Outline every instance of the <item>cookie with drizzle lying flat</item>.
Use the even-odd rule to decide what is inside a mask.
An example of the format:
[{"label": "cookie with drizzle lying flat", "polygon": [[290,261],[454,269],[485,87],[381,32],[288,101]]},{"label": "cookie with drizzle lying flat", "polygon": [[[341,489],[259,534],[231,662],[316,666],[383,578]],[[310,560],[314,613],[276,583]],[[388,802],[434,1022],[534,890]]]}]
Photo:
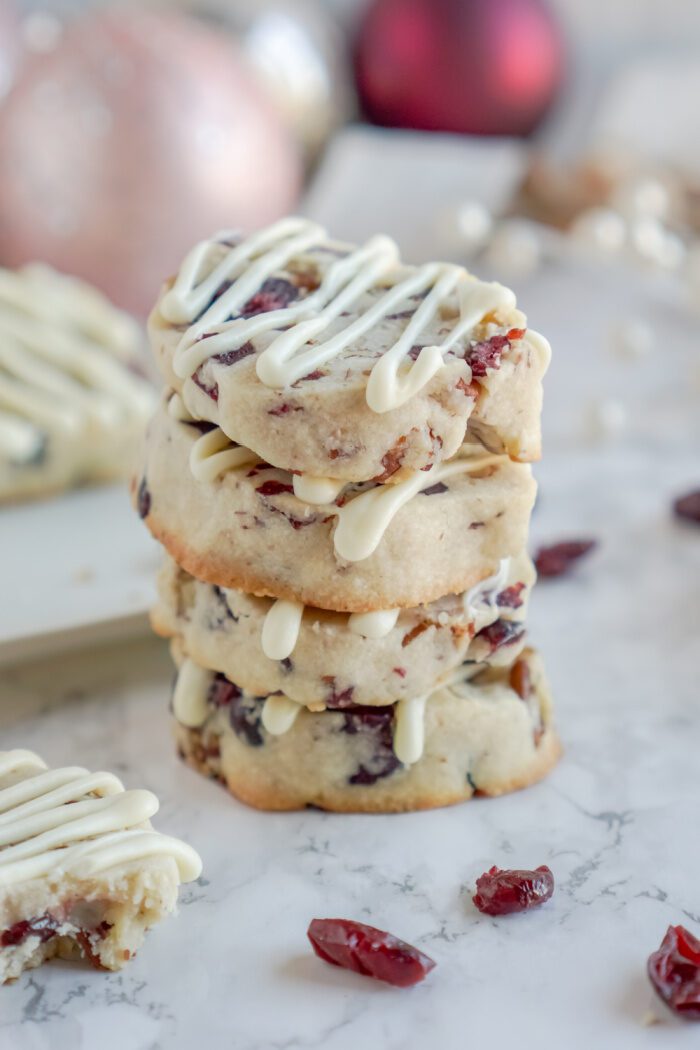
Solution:
[{"label": "cookie with drizzle lying flat", "polygon": [[42,496],[80,483],[129,477],[149,418],[157,399],[151,384],[139,374],[143,336],[138,325],[91,286],[37,263],[17,271],[0,269],[0,502]]},{"label": "cookie with drizzle lying flat", "polygon": [[551,355],[546,340],[530,328],[511,291],[499,284],[479,281],[460,266],[439,262],[417,267],[402,264],[394,241],[378,235],[359,247],[331,241],[322,227],[306,219],[287,218],[242,240],[227,232],[198,244],[184,260],[177,275],[166,284],[148,322],[151,341],[166,383],[180,394],[193,417],[215,423],[236,443],[256,450],[265,461],[291,471],[352,482],[387,478],[400,468],[419,470],[453,457],[464,441],[466,429],[490,451],[503,452],[520,461],[534,461],[540,454],[541,382]]},{"label": "cookie with drizzle lying flat", "polygon": [[139,949],[148,928],[175,910],[180,883],[195,880],[201,872],[201,861],[190,845],[153,830],[149,819],[158,810],[158,799],[148,790],[126,790],[116,776],[105,772],[91,773],[80,767],[49,769],[40,758],[28,750],[0,751],[0,984],[54,957],[86,960],[99,969],[119,970]]}]

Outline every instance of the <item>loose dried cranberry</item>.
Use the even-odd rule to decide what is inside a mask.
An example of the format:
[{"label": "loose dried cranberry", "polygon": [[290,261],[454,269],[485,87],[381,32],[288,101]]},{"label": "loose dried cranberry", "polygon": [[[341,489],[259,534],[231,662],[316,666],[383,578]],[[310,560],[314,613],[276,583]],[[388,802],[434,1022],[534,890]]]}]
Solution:
[{"label": "loose dried cranberry", "polygon": [[491,653],[506,645],[513,644],[522,638],[525,632],[524,624],[516,621],[498,619],[477,633],[476,638],[485,642],[489,645]]},{"label": "loose dried cranberry", "polygon": [[286,279],[273,277],[265,280],[258,292],[247,301],[240,312],[242,317],[250,317],[262,313],[282,309],[298,298],[299,294],[299,289]]},{"label": "loose dried cranberry", "polygon": [[227,706],[242,696],[240,688],[233,683],[221,673],[217,673],[214,678],[209,688],[207,696],[207,702],[213,706],[218,707]]},{"label": "loose dried cranberry", "polygon": [[700,490],[696,490],[676,499],[673,504],[674,515],[686,521],[690,521],[696,524],[700,524]]},{"label": "loose dried cranberry", "polygon": [[137,510],[141,519],[145,519],[151,511],[151,495],[145,477],[140,482],[137,493]]},{"label": "loose dried cranberry", "polygon": [[369,786],[393,773],[402,766],[393,749],[393,723],[394,717],[392,706],[381,707],[354,705],[342,710],[344,721],[341,730],[351,735],[362,734],[371,734],[373,745],[373,752],[367,764],[360,764],[355,772],[348,779],[350,784]]},{"label": "loose dried cranberry", "polygon": [[283,483],[276,480],[270,480],[257,487],[256,491],[261,495],[265,497],[273,496],[285,493],[293,493],[293,486],[289,484]]},{"label": "loose dried cranberry", "polygon": [[650,955],[648,962],[648,974],[655,991],[668,1007],[683,1018],[691,1020],[700,1020],[700,941],[681,925],[669,927],[659,949]]},{"label": "loose dried cranberry", "polygon": [[503,607],[515,609],[520,608],[523,604],[522,592],[525,587],[525,582],[519,582],[505,589],[497,594],[496,599],[497,606],[503,608]]},{"label": "loose dried cranberry", "polygon": [[20,920],[0,934],[0,947],[9,947],[23,944],[28,938],[34,936],[38,937],[41,943],[45,943],[54,936],[59,925],[58,921],[49,913],[45,913],[43,916],[29,920]]},{"label": "loose dried cranberry", "polygon": [[500,915],[523,911],[544,903],[551,898],[554,888],[553,874],[547,866],[541,866],[534,870],[503,870],[494,866],[476,880],[476,891],[473,901],[478,910],[488,915]]},{"label": "loose dried cranberry", "polygon": [[596,547],[597,541],[590,539],[577,541],[566,541],[547,547],[540,548],[534,559],[538,574],[542,577],[555,577],[565,574],[576,561]]},{"label": "loose dried cranberry", "polygon": [[422,495],[427,496],[444,493],[444,492],[448,491],[448,486],[442,482],[438,482],[428,488],[422,490],[421,493]]},{"label": "loose dried cranberry", "polygon": [[313,919],[309,926],[307,934],[314,951],[319,958],[333,965],[400,987],[411,986],[423,980],[436,965],[434,961],[414,947],[388,933],[367,925],[350,920],[338,919]]}]

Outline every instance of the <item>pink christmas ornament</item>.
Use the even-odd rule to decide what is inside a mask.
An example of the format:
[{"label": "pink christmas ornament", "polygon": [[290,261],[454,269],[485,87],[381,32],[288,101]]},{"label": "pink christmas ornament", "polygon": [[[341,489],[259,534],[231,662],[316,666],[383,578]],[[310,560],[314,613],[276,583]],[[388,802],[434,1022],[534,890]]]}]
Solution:
[{"label": "pink christmas ornament", "polygon": [[184,16],[132,10],[95,13],[68,26],[52,52],[27,58],[15,88],[0,109],[0,262],[11,266],[38,258],[94,282],[118,304],[141,314],[148,310],[164,277],[174,270],[191,242],[223,227],[251,228],[269,222],[294,207],[301,185],[301,165],[297,148],[231,40]]},{"label": "pink christmas ornament", "polygon": [[557,24],[543,0],[374,0],[363,19],[356,49],[356,72],[360,96],[369,117],[377,123],[397,127],[491,135],[526,135],[535,128],[553,102],[564,69],[564,50]]}]

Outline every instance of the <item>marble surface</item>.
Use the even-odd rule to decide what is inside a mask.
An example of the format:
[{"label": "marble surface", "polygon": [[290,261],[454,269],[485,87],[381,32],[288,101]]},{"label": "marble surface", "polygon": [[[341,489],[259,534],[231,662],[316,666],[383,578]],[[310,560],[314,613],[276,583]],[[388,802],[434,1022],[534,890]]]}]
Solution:
[{"label": "marble surface", "polygon": [[[180,915],[152,932],[141,954],[120,975],[98,974],[76,966],[51,964],[0,990],[1,1050],[177,1050],[196,1046],[242,1050],[337,1050],[520,1045],[528,1047],[683,1048],[697,1045],[698,1029],[666,1018],[649,991],[644,962],[672,922],[700,932],[698,705],[698,653],[700,630],[700,529],[673,522],[670,497],[700,484],[700,360],[695,326],[662,284],[564,261],[546,267],[519,287],[533,324],[550,335],[556,352],[547,387],[545,460],[537,470],[542,491],[533,522],[533,542],[594,535],[601,546],[569,579],[539,583],[533,602],[531,633],[546,655],[567,753],[553,775],[538,787],[498,800],[479,800],[448,810],[392,817],[336,816],[313,811],[284,815],[254,813],[179,764],[173,756],[166,715],[171,669],[163,645],[148,639],[4,670],[0,687],[0,746],[30,746],[52,763],[80,762],[116,770],[128,785],[152,787],[162,799],[159,828],[188,838],[204,856],[205,876],[183,893]],[[437,968],[423,985],[402,992],[324,965],[311,954],[304,937],[310,917],[349,916],[384,927],[415,943],[437,959]],[[476,913],[469,898],[475,877],[493,863],[503,866],[551,865],[558,885],[551,903],[534,913],[494,921]],[[610,342],[613,330],[637,314],[654,329],[655,351],[641,361],[619,358]],[[625,407],[629,425],[615,437],[591,440],[590,421],[601,398]],[[662,1021],[646,1028],[643,1019],[651,1008]]]}]

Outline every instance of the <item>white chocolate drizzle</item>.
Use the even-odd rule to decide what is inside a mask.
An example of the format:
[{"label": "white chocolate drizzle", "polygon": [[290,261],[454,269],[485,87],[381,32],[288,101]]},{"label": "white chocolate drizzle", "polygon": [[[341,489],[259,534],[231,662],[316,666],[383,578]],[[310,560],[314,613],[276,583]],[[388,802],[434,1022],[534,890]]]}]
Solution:
[{"label": "white chocolate drizzle", "polygon": [[[326,514],[337,519],[333,539],[335,550],[339,557],[349,562],[361,561],[372,555],[379,545],[385,532],[400,509],[419,493],[454,476],[476,472],[504,462],[504,456],[497,454],[485,453],[474,455],[463,455],[433,466],[428,471],[416,470],[395,484],[376,484],[350,497],[340,507],[335,503],[311,505],[323,507]],[[200,481],[213,481],[224,473],[260,461],[250,449],[233,444],[220,428],[216,427],[195,441],[190,453],[190,465],[193,475]],[[294,489],[294,496],[299,499],[296,482],[304,476],[290,475]],[[345,484],[335,491],[343,492]],[[304,491],[302,483],[298,491]]]},{"label": "white chocolate drizzle", "polygon": [[147,382],[131,372],[125,365],[136,359],[142,341],[137,324],[89,285],[38,264],[16,271],[0,269],[0,455],[16,463],[28,462],[40,449],[41,434],[57,434],[79,442],[85,439],[87,452],[92,455],[95,436],[120,433],[126,424],[144,422],[154,407],[155,394]]},{"label": "white chocolate drizzle", "polygon": [[369,612],[349,614],[348,626],[351,631],[367,639],[381,639],[387,637],[395,627],[402,609],[397,609],[378,610]]},{"label": "white chocolate drizzle", "polygon": [[506,557],[501,560],[497,572],[478,583],[464,594],[464,609],[471,619],[475,620],[484,608],[492,608],[499,592],[505,587],[509,575],[511,558]]},{"label": "white chocolate drizzle", "polygon": [[304,607],[302,603],[285,600],[276,600],[266,614],[262,629],[261,644],[264,653],[270,660],[283,660],[290,656],[298,641]]},{"label": "white chocolate drizzle", "polygon": [[[326,271],[318,288],[283,308],[229,320],[256,293],[264,282],[298,255],[327,241],[326,231],[316,223],[300,218],[287,218],[229,248],[207,276],[202,275],[213,250],[224,251],[221,240],[201,241],[186,257],[172,287],[164,294],[159,308],[164,319],[172,324],[190,324],[176,348],[173,364],[177,376],[188,380],[207,359],[236,350],[257,336],[282,329],[256,358],[256,373],[262,384],[281,390],[340,355],[409,300],[420,300],[401,335],[380,357],[369,374],[365,398],[372,412],[383,413],[401,406],[423,388],[444,364],[445,355],[490,313],[514,311],[517,302],[513,292],[499,284],[479,281],[458,265],[432,262],[418,268],[401,268],[398,247],[389,237],[377,236],[334,261]],[[449,299],[457,300],[456,317],[440,342],[422,347],[416,360],[410,363],[409,352]],[[358,309],[358,301],[371,290],[379,290],[370,306],[324,341],[323,336],[342,314]],[[230,285],[216,300],[212,298],[225,281]],[[465,377],[470,378],[470,367],[464,363]]]},{"label": "white chocolate drizzle", "polygon": [[88,878],[127,863],[142,862],[159,855],[170,856],[176,864],[182,881],[197,879],[201,871],[201,859],[186,843],[154,831],[148,820],[160,808],[156,796],[146,790],[125,790],[118,778],[108,773],[90,773],[81,766],[49,770],[39,757],[28,751],[0,752],[0,887],[50,875],[55,879],[65,873],[76,878]]},{"label": "white chocolate drizzle", "polygon": [[177,720],[183,725],[190,728],[199,728],[205,721],[209,712],[208,701],[208,695],[214,676],[212,672],[201,667],[189,659],[185,659],[179,669],[173,694],[173,712]]},{"label": "white chocolate drizzle", "polygon": [[267,697],[263,705],[261,718],[264,728],[272,735],[282,735],[291,729],[301,710],[301,705],[282,694],[275,694]]},{"label": "white chocolate drizzle", "polygon": [[205,483],[210,483],[216,480],[227,471],[250,465],[260,460],[251,450],[243,446],[234,445],[218,427],[198,437],[192,447],[189,459],[191,471],[196,480]]}]

